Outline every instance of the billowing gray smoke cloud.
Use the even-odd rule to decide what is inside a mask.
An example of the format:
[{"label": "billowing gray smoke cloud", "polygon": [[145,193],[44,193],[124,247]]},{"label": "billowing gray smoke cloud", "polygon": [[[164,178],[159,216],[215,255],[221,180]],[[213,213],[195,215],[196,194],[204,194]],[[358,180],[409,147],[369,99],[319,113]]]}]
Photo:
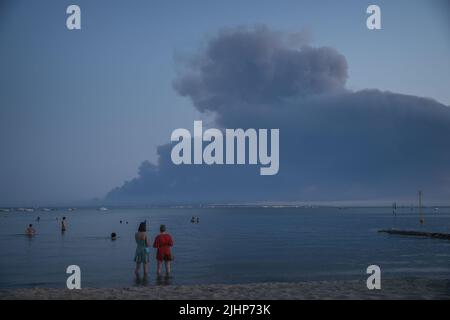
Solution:
[{"label": "billowing gray smoke cloud", "polygon": [[200,111],[214,111],[221,118],[232,117],[245,109],[256,113],[264,106],[275,109],[281,103],[287,100],[317,94],[338,92],[343,90],[347,76],[347,64],[344,57],[331,48],[313,48],[307,45],[302,45],[300,50],[290,47],[286,35],[273,32],[263,27],[250,31],[243,29],[222,31],[217,38],[211,40],[204,53],[199,55],[189,71],[175,82],[175,88],[180,94],[191,98],[196,108]]},{"label": "billowing gray smoke cloud", "polygon": [[376,90],[351,91],[345,88],[347,76],[347,63],[345,57],[332,48],[315,48],[304,42],[293,46],[288,35],[260,27],[252,29],[239,28],[222,31],[197,55],[174,83],[174,88],[182,95],[190,98],[194,106],[201,112],[215,114],[216,126],[224,128],[280,128],[280,170],[277,176],[260,176],[256,166],[174,166],[170,160],[171,143],[158,148],[159,160],[157,166],[144,161],[139,170],[139,176],[110,192],[107,199],[119,203],[145,203],[230,202],[377,199],[414,195],[419,187],[438,200],[450,197],[450,108],[434,100]]}]

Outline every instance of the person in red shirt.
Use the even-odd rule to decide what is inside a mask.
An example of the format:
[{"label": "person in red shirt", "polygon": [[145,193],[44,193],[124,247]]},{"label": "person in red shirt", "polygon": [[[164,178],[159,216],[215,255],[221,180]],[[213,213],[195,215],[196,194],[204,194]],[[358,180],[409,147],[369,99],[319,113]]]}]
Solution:
[{"label": "person in red shirt", "polygon": [[170,266],[171,262],[173,259],[171,253],[171,248],[173,245],[173,240],[170,234],[166,233],[166,229],[165,225],[160,225],[160,234],[155,238],[154,242],[153,247],[157,249],[157,255],[156,253],[157,263],[157,275],[160,276],[161,274],[161,268],[163,260],[165,263],[166,276],[170,276],[170,271],[171,273]]}]

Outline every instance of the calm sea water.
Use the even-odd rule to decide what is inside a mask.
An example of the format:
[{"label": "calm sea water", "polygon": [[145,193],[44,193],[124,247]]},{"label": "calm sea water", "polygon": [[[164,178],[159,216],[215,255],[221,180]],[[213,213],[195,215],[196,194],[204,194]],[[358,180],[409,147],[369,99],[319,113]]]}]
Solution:
[{"label": "calm sea water", "polygon": [[[134,278],[134,234],[139,223],[146,219],[150,223],[149,234],[152,239],[157,233],[160,224],[166,224],[175,241],[172,284],[241,283],[276,281],[362,279],[368,277],[365,273],[367,266],[375,263],[381,267],[383,277],[405,277],[450,278],[450,241],[396,236],[377,233],[379,229],[391,227],[431,231],[450,232],[450,208],[443,208],[437,213],[427,213],[425,226],[419,227],[417,212],[406,209],[398,210],[397,216],[393,217],[391,209],[383,208],[216,208],[212,209],[113,209],[103,212],[92,209],[81,209],[71,212],[0,213],[0,287],[65,287],[67,266],[73,264],[81,266],[82,287],[120,287],[138,285]],[[22,235],[28,223],[33,223],[39,234],[32,238]],[[154,252],[152,254],[148,285],[156,284]],[[62,215],[68,218],[68,230],[62,236],[57,218],[60,222]],[[189,223],[192,216],[200,216],[200,224]],[[119,238],[116,242],[109,239],[110,232],[116,232]],[[35,221],[38,215],[42,218],[39,223]]]}]

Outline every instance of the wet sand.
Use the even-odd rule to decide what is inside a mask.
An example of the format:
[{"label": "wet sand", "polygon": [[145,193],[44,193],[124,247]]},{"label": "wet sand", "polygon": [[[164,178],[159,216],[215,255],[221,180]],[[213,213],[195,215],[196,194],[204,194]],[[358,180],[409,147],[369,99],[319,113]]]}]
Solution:
[{"label": "wet sand", "polygon": [[288,300],[334,299],[349,299],[353,300],[372,299],[450,299],[450,279],[437,280],[423,279],[386,279],[382,281],[380,290],[368,290],[365,281],[318,281],[291,283],[263,283],[228,285],[223,284],[209,285],[178,285],[120,288],[83,288],[79,290],[48,288],[0,289],[0,296],[1,300],[84,300],[109,300],[113,299],[126,300],[208,300],[212,299],[225,300],[275,300],[279,299]]}]

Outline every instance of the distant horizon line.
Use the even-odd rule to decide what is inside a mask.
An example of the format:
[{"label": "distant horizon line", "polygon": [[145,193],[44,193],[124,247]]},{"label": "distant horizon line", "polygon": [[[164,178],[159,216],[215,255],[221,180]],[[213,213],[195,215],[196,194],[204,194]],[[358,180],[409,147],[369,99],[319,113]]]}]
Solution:
[{"label": "distant horizon line", "polygon": [[[394,204],[396,209],[409,208],[419,208],[418,202],[398,202],[386,200],[384,201],[320,201],[310,202],[256,203],[200,203],[155,203],[151,204],[135,203],[129,203],[115,204],[106,202],[78,204],[73,204],[69,205],[65,204],[41,205],[37,206],[15,205],[10,206],[0,205],[0,212],[26,212],[30,209],[40,211],[56,211],[61,210],[74,211],[78,209],[97,209],[101,208],[114,209],[126,208],[137,209],[170,208],[174,209],[193,208],[201,209],[202,208],[252,208],[312,208],[319,207],[342,208],[393,208]],[[450,207],[450,202],[438,201],[429,201],[431,202],[421,204],[423,208],[443,207]]]}]

